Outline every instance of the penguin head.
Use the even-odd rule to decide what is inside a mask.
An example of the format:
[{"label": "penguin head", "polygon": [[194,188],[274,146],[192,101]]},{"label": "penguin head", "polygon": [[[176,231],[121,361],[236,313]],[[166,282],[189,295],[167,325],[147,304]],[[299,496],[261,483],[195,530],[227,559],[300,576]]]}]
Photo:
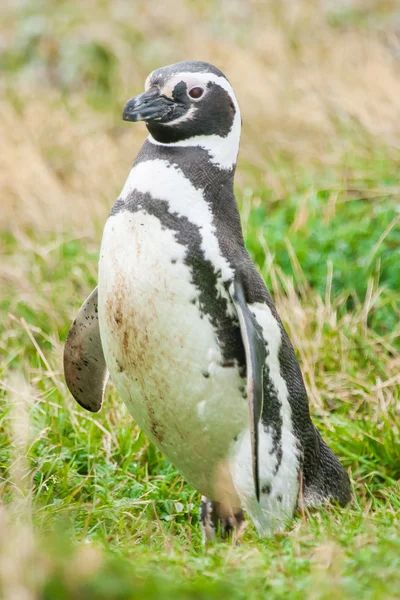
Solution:
[{"label": "penguin head", "polygon": [[239,107],[231,85],[221,71],[208,63],[196,61],[184,61],[155,70],[146,79],[145,92],[128,100],[123,111],[123,119],[127,121],[144,121],[150,134],[155,141],[162,144],[182,142],[205,136],[215,136],[226,139],[234,129],[239,136],[241,123]]}]

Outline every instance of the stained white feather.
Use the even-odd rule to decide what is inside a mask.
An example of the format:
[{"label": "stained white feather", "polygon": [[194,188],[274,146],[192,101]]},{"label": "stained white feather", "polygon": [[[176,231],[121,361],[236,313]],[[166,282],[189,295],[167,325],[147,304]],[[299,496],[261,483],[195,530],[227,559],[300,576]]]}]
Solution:
[{"label": "stained white feather", "polygon": [[220,463],[224,461],[235,436],[246,427],[248,419],[247,405],[239,391],[241,380],[236,367],[222,367],[220,351],[214,330],[207,316],[202,317],[197,307],[190,302],[198,292],[193,284],[190,269],[184,262],[185,247],[177,242],[173,231],[163,228],[157,218],[142,212],[130,213],[126,211],[109,218],[104,230],[99,271],[99,312],[103,348],[113,382],[138,424],[197,489],[213,498]]}]

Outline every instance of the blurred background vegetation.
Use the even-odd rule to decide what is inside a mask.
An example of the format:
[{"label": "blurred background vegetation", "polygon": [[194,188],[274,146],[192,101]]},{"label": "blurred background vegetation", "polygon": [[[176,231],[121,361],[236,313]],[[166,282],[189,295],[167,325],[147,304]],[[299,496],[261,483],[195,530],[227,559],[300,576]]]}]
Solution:
[{"label": "blurred background vegetation", "polygon": [[[396,0],[173,0],[164,3],[153,0],[8,0],[0,6],[0,381],[2,393],[0,419],[0,585],[3,598],[265,598],[398,598],[400,561],[399,492],[400,464],[399,432],[400,338],[400,2]],[[122,123],[120,110],[127,99],[142,90],[147,73],[160,66],[186,59],[208,60],[223,70],[233,85],[242,109],[243,132],[236,184],[247,246],[271,289],[300,358],[314,418],[352,476],[356,500],[345,514],[333,510],[293,522],[287,536],[259,542],[250,526],[241,548],[215,547],[205,556],[198,531],[197,495],[144,438],[111,391],[108,406],[99,417],[80,411],[66,391],[61,368],[62,347],[71,319],[96,282],[97,260],[103,224],[146,134],[145,126]]]}]

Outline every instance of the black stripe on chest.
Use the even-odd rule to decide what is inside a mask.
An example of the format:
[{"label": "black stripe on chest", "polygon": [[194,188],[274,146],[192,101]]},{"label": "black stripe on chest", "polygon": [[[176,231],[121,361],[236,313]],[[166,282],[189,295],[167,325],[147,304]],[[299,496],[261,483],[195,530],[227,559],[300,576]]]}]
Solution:
[{"label": "black stripe on chest", "polygon": [[233,366],[237,364],[241,376],[245,378],[246,366],[245,353],[238,320],[230,315],[228,311],[228,300],[220,294],[219,287],[223,285],[227,292],[231,281],[223,281],[220,271],[215,269],[211,261],[205,258],[202,246],[202,238],[199,228],[185,217],[170,211],[168,201],[154,198],[149,194],[135,191],[124,200],[118,200],[111,211],[110,216],[115,215],[122,211],[137,212],[141,210],[157,218],[163,227],[173,231],[177,242],[185,247],[186,251],[184,261],[190,269],[193,284],[199,295],[191,301],[197,306],[201,315],[207,315],[215,331],[223,359],[222,366]]}]

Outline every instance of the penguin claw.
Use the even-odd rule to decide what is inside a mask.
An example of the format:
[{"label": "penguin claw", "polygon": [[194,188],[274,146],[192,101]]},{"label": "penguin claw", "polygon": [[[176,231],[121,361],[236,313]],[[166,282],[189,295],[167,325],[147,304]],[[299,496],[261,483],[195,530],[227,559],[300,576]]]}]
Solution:
[{"label": "penguin claw", "polygon": [[214,501],[202,496],[200,508],[200,517],[204,541],[207,549],[209,542],[215,542],[218,534],[222,541],[232,540],[232,544],[235,545],[239,542],[247,525],[244,514],[242,509],[237,509],[232,513],[228,514],[221,503]]}]

